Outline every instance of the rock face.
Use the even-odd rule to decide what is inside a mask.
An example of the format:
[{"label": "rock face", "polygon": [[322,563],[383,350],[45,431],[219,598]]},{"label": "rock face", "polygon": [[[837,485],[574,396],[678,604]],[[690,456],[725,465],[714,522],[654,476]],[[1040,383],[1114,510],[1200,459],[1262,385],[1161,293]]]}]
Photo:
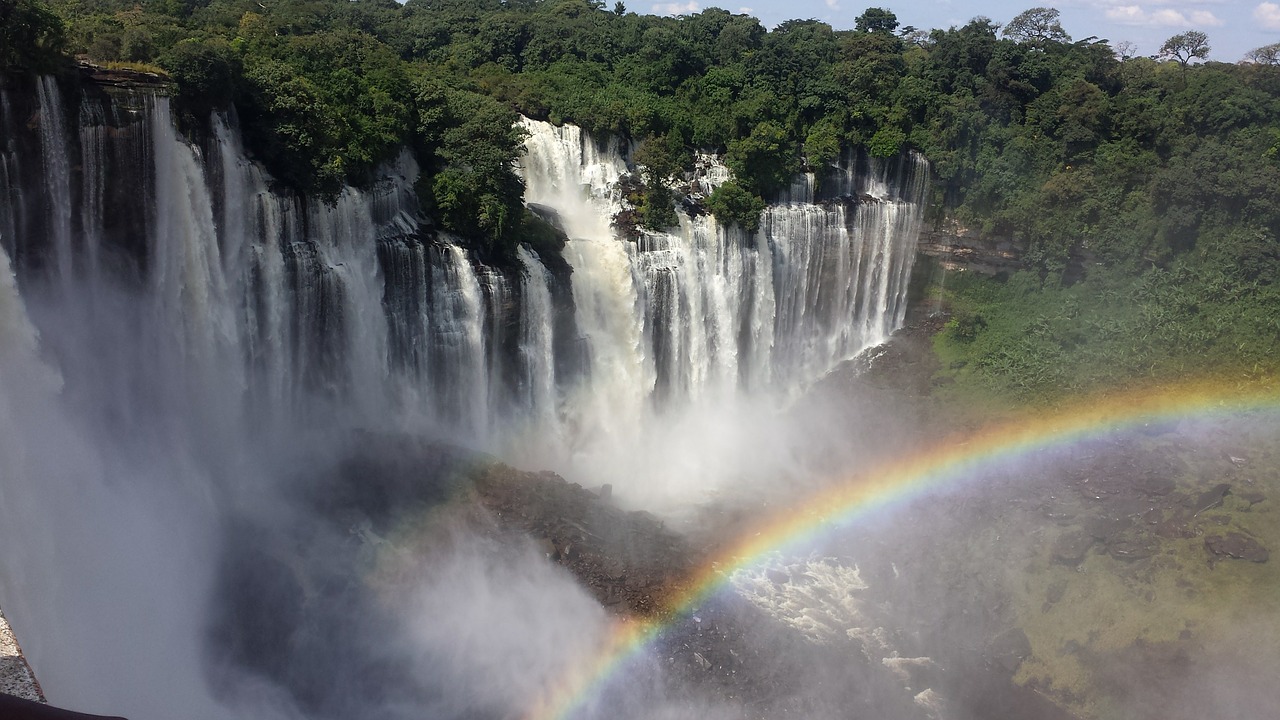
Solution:
[{"label": "rock face", "polygon": [[44,702],[44,696],[14,637],[10,627],[2,612],[0,612],[0,693],[38,702]]},{"label": "rock face", "polygon": [[950,271],[970,271],[985,275],[1013,272],[1023,267],[1021,244],[1021,239],[1017,237],[990,236],[964,226],[954,219],[946,219],[932,227],[922,230],[918,244],[918,252],[922,256],[934,259],[944,269]]},{"label": "rock face", "polygon": [[627,512],[611,504],[603,487],[598,494],[568,482],[551,472],[523,472],[495,463],[475,473],[475,499],[491,512],[500,526],[520,531],[540,541],[548,558],[569,570],[608,608],[645,616],[664,609],[663,596],[677,591],[693,568],[693,554],[683,539],[667,529],[659,519],[645,512]]}]

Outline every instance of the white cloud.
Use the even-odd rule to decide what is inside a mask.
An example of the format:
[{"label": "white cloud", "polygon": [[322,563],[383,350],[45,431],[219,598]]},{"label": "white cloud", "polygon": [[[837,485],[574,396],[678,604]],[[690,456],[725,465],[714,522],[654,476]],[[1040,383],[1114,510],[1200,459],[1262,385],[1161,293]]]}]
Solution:
[{"label": "white cloud", "polygon": [[1144,25],[1166,27],[1215,27],[1223,25],[1223,21],[1207,10],[1192,10],[1187,13],[1177,10],[1166,8],[1148,12],[1138,5],[1121,5],[1106,9],[1104,14],[1109,19],[1120,24],[1129,25]]},{"label": "white cloud", "polygon": [[1259,22],[1263,28],[1275,30],[1280,30],[1280,4],[1272,2],[1263,2],[1256,6],[1253,13],[1253,18]]},{"label": "white cloud", "polygon": [[655,14],[664,15],[680,15],[696,13],[700,8],[699,3],[695,0],[690,0],[684,3],[676,2],[655,4],[650,7]]},{"label": "white cloud", "polygon": [[839,10],[839,5],[838,0],[824,0],[827,7],[833,10]]},{"label": "white cloud", "polygon": [[1194,26],[1213,27],[1223,26],[1224,22],[1209,11],[1199,10],[1192,10],[1188,16],[1190,21]]},{"label": "white cloud", "polygon": [[754,13],[754,9],[750,7],[738,7],[738,13],[741,14],[751,15]]},{"label": "white cloud", "polygon": [[[1145,6],[1190,6],[1219,5],[1225,4],[1230,0],[1142,0]],[[1082,4],[1097,7],[1118,7],[1122,6],[1135,7],[1132,0],[1084,0],[1080,2],[1063,2],[1062,5],[1077,5]]]}]

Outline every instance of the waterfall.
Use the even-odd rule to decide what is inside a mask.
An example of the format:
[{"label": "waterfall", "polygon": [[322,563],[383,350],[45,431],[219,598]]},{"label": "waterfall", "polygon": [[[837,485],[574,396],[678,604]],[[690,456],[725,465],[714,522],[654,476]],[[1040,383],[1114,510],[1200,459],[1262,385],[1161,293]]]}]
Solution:
[{"label": "waterfall", "polygon": [[[597,380],[609,375],[633,389],[686,399],[729,388],[799,390],[857,353],[884,340],[903,320],[906,286],[922,215],[923,159],[913,155],[902,191],[892,192],[885,164],[879,162],[864,179],[853,160],[844,163],[830,183],[839,201],[816,202],[815,175],[802,176],[781,202],[767,208],[755,238],[719,225],[710,217],[684,218],[676,234],[648,233],[635,243],[616,239],[608,224],[618,205],[609,184],[626,167],[614,144],[601,147],[579,129],[525,120],[527,157],[524,166],[529,200],[557,210],[571,236],[566,256],[574,269],[574,293],[580,325],[590,346]],[[723,181],[723,166],[703,156],[703,191]]]},{"label": "waterfall", "polygon": [[71,144],[67,134],[61,96],[55,79],[49,75],[39,78],[38,92],[40,116],[40,138],[45,181],[45,199],[50,238],[53,244],[54,264],[57,277],[64,283],[71,281],[73,259],[71,219],[74,213],[71,191],[71,162],[67,151]]},{"label": "waterfall", "polygon": [[[163,718],[204,691],[198,652],[212,542],[231,511],[256,508],[284,470],[331,450],[325,441],[361,428],[442,437],[492,452],[525,467],[554,469],[583,484],[615,483],[621,501],[657,507],[794,471],[777,413],[838,364],[886,338],[902,321],[926,174],[918,156],[887,163],[849,156],[829,174],[803,177],[750,234],[705,216],[681,216],[679,227],[626,241],[612,231],[626,151],[616,139],[600,142],[578,128],[523,120],[528,136],[522,167],[528,202],[555,210],[569,238],[560,259],[521,244],[507,267],[486,267],[460,240],[430,229],[413,191],[420,172],[408,152],[380,169],[370,187],[344,189],[327,202],[282,191],[243,148],[234,115],[214,115],[197,141],[179,134],[168,99],[137,91],[79,94],[76,113],[54,80],[43,78],[31,99],[0,92],[0,526],[0,542],[25,553],[0,556],[0,591],[51,696],[117,699],[119,711]],[[130,635],[148,637],[148,662],[93,664],[80,656],[77,633],[104,648]],[[85,582],[120,622],[98,626],[75,591]],[[718,158],[701,155],[698,188],[704,194],[729,177]],[[154,592],[126,581],[143,575],[137,567],[154,568]],[[160,647],[167,638],[182,638],[177,656]],[[136,691],[172,683],[172,694]],[[219,717],[204,706],[183,716]]]},{"label": "waterfall", "polygon": [[[715,487],[753,470],[732,464],[709,467],[692,438],[706,438],[709,427],[717,427],[718,440],[732,445],[737,413],[781,407],[842,362],[883,341],[903,321],[907,285],[921,219],[926,174],[922,157],[910,156],[894,176],[886,163],[849,156],[822,178],[808,173],[765,211],[759,231],[750,236],[736,227],[721,227],[711,216],[685,217],[672,233],[645,233],[635,242],[619,238],[609,225],[620,204],[615,182],[627,167],[616,142],[599,143],[579,129],[526,120],[526,154],[522,165],[529,202],[554,209],[570,238],[563,255],[571,267],[575,317],[590,368],[584,379],[567,387],[556,437],[565,439],[562,457],[534,454],[535,460],[587,481],[604,477],[643,490],[661,476],[667,486]],[[693,188],[704,195],[729,176],[716,157],[701,155]]]},{"label": "waterfall", "polygon": [[553,303],[551,292],[552,276],[534,252],[522,246],[516,251],[526,277],[519,314],[521,363],[523,370],[518,396],[520,405],[525,407],[536,425],[554,428],[557,398],[556,390]]},{"label": "waterfall", "polygon": [[[136,347],[111,363],[119,378],[88,368],[93,384],[128,408],[137,398],[200,408],[206,432],[237,426],[238,418],[280,429],[340,410],[354,425],[394,425],[412,417],[467,443],[569,471],[583,457],[595,471],[608,466],[616,451],[688,408],[726,402],[745,394],[785,402],[846,359],[883,340],[902,320],[925,175],[915,157],[894,175],[888,163],[850,157],[821,179],[808,174],[765,212],[758,233],[721,226],[710,216],[682,217],[678,228],[627,242],[616,237],[610,222],[622,203],[617,181],[628,169],[618,141],[599,142],[578,128],[522,119],[528,137],[522,166],[528,202],[555,210],[570,238],[562,255],[571,272],[557,279],[529,247],[518,248],[512,269],[484,267],[455,239],[422,231],[414,186],[419,171],[407,152],[368,190],[345,189],[329,204],[276,191],[269,176],[246,156],[232,117],[213,116],[210,135],[200,148],[177,135],[167,99],[144,97],[139,112],[123,112],[86,95],[73,128],[57,84],[45,77],[38,87],[42,215],[32,227],[48,229],[44,252],[31,264],[50,266],[61,290],[49,289],[50,303],[91,324],[54,341],[64,355],[83,357],[113,347]],[[104,258],[133,256],[146,285],[146,312],[129,323],[102,322],[103,294],[125,292]],[[16,150],[3,153],[6,233],[18,234],[24,210]],[[144,173],[135,196],[108,195],[107,172],[134,170]],[[717,157],[701,155],[698,188],[705,193],[729,176]],[[140,249],[108,226],[130,225],[129,234],[146,238]],[[42,247],[26,236],[9,242],[24,247]]]},{"label": "waterfall", "polygon": [[[517,248],[512,268],[486,268],[455,239],[423,229],[414,187],[419,170],[406,152],[367,190],[345,189],[328,203],[278,191],[265,171],[247,157],[232,117],[214,115],[202,146],[178,136],[167,99],[145,95],[114,101],[82,96],[76,122],[69,122],[58,85],[44,77],[37,87],[40,186],[24,189],[16,145],[0,149],[1,217],[8,247],[31,249],[23,264],[44,269],[36,318],[70,316],[49,342],[62,363],[80,368],[67,376],[110,416],[146,422],[133,408],[165,405],[197,434],[233,438],[244,423],[270,434],[340,414],[351,426],[432,427],[459,441],[588,479],[619,481],[616,458],[651,442],[654,429],[750,396],[780,407],[843,361],[884,339],[901,323],[926,174],[918,156],[892,163],[850,155],[824,175],[807,174],[765,212],[757,233],[721,226],[711,216],[681,217],[679,228],[626,242],[610,226],[622,202],[617,182],[628,168],[618,140],[599,141],[578,128],[522,119],[527,138],[522,167],[529,203],[553,209],[570,237],[562,254],[569,271],[560,278],[528,247]],[[705,194],[729,177],[718,158],[700,154],[695,189]],[[118,172],[137,173],[135,193],[122,193],[105,179]],[[14,126],[6,95],[5,126]],[[24,195],[43,199],[36,212]]]}]

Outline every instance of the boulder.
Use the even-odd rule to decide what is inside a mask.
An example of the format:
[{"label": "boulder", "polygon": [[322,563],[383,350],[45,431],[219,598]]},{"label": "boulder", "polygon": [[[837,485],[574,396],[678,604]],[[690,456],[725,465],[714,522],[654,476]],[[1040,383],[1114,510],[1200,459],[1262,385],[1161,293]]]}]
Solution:
[{"label": "boulder", "polygon": [[1052,552],[1052,561],[1063,565],[1072,566],[1079,565],[1085,558],[1089,550],[1093,546],[1095,539],[1093,535],[1080,531],[1072,531],[1061,536],[1054,545]]},{"label": "boulder", "polygon": [[1238,532],[1230,532],[1223,535],[1214,535],[1206,536],[1205,541],[1206,548],[1216,557],[1223,557],[1247,560],[1260,563],[1265,562],[1269,559],[1269,551],[1253,538]]}]

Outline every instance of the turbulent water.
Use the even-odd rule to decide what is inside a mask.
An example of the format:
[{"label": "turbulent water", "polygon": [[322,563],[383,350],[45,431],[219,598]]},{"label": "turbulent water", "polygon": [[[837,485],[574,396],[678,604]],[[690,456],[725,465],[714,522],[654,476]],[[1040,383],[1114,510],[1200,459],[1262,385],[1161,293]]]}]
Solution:
[{"label": "turbulent water", "polygon": [[[198,146],[179,133],[167,99],[145,93],[69,93],[45,77],[30,99],[9,91],[0,98],[0,335],[0,447],[3,451],[3,600],[48,690],[73,699],[112,699],[143,717],[164,716],[167,698],[200,698],[201,690],[181,686],[142,701],[131,681],[173,674],[172,667],[106,668],[87,662],[73,647],[103,658],[131,636],[168,632],[195,648],[211,572],[202,565],[227,507],[250,508],[273,473],[304,455],[323,454],[323,438],[342,429],[367,428],[442,436],[532,467],[549,467],[588,484],[614,483],[629,501],[653,506],[723,489],[751,474],[777,472],[769,415],[841,362],[886,338],[902,321],[927,172],[917,156],[886,165],[852,159],[820,177],[806,176],[766,212],[758,234],[720,226],[709,215],[681,216],[680,227],[627,242],[612,231],[626,149],[573,128],[525,120],[527,202],[555,212],[569,236],[563,273],[526,245],[518,248],[515,267],[486,267],[453,238],[428,231],[413,189],[419,171],[408,154],[384,168],[371,189],[347,189],[329,203],[281,192],[241,146],[234,118],[215,115]],[[136,587],[151,565],[157,577],[154,594]],[[76,596],[87,581],[95,588],[91,602]],[[199,670],[177,672],[198,687]],[[178,663],[199,666],[197,652]]]}]

